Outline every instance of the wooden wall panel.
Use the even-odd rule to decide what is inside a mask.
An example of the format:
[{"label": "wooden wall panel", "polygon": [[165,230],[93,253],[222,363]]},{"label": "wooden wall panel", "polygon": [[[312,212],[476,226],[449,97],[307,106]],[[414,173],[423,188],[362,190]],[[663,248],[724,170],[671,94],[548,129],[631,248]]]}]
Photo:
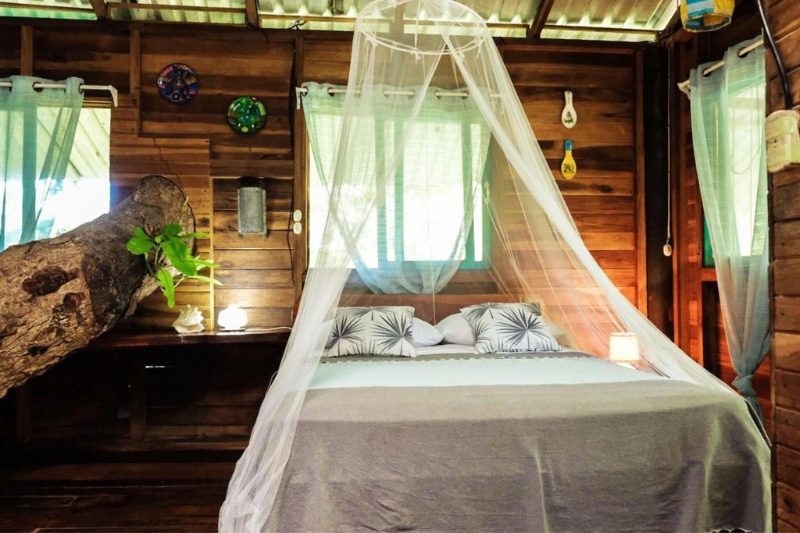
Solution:
[{"label": "wooden wall panel", "polygon": [[238,235],[237,181],[228,179],[214,179],[214,237],[215,259],[220,266],[215,275],[224,285],[215,289],[215,306],[218,311],[234,303],[248,310],[250,325],[254,327],[274,327],[291,325],[295,294],[292,272],[292,254],[297,241],[296,235],[288,229],[293,190],[291,181],[280,179],[266,179],[267,211],[267,235],[248,234]]},{"label": "wooden wall panel", "polygon": [[[294,131],[293,85],[307,80],[345,85],[349,70],[351,44],[347,37],[303,32],[302,42],[288,35],[229,28],[36,22],[31,33],[33,74],[58,78],[81,76],[87,83],[114,84],[120,91],[120,106],[112,112],[111,159],[112,202],[119,202],[145,174],[163,174],[186,189],[200,229],[212,232],[212,239],[198,242],[199,250],[221,265],[213,274],[225,285],[213,289],[204,284],[188,282],[180,288],[177,303],[197,305],[206,314],[206,328],[213,328],[218,309],[235,302],[248,308],[251,327],[289,326],[304,270],[304,238],[288,231],[290,213],[295,206],[305,212],[302,130]],[[593,50],[589,46],[504,40],[499,43],[536,135],[580,230],[596,259],[629,298],[637,303],[640,266],[637,239],[636,182],[637,162],[634,46],[624,45]],[[249,429],[281,347],[275,346],[247,357],[231,349],[213,350],[196,362],[168,349],[160,350],[145,373],[149,384],[147,403],[137,407],[148,420],[149,439],[227,439],[242,443]],[[268,236],[237,234],[236,179],[247,174],[267,178]],[[159,71],[171,62],[185,62],[199,71],[201,91],[189,105],[173,105],[157,96],[155,84]],[[123,399],[111,400],[115,388],[92,379],[82,398],[91,398],[95,388],[97,401],[82,437],[118,435]],[[240,95],[255,95],[264,101],[269,114],[266,128],[254,136],[237,135],[225,122],[229,102]],[[34,386],[32,399],[45,406],[64,401],[65,415],[51,416],[35,408],[32,435],[66,437],[70,432],[69,396],[56,391],[51,399],[39,395],[44,389]],[[120,326],[134,329],[170,327],[178,311],[166,309],[163,296],[156,294],[142,302],[136,314]],[[20,24],[13,21],[0,21],[0,75],[18,73],[22,61]],[[440,300],[442,310],[453,312],[461,306],[466,288],[480,287],[489,296],[495,288],[490,280],[465,275]],[[564,139],[573,138],[580,173],[572,182],[559,178]],[[573,91],[580,119],[576,128],[568,131],[559,124],[565,89]],[[136,381],[125,363],[118,367],[102,366],[112,384],[122,375],[123,387],[116,393],[126,395],[126,380]],[[47,385],[61,390],[82,378],[73,372],[90,371],[78,364]],[[534,253],[520,249],[520,260],[535,268]],[[0,405],[0,416],[9,411],[7,401]],[[268,360],[258,374],[247,373]],[[293,82],[292,70],[301,75]]]},{"label": "wooden wall panel", "polygon": [[[770,196],[772,241],[773,309],[773,342],[772,381],[775,410],[773,419],[775,448],[777,525],[779,531],[800,531],[800,478],[798,471],[800,452],[800,294],[797,289],[800,260],[800,198],[800,168],[796,167],[771,175]],[[795,104],[800,103],[800,10],[800,4],[791,0],[767,0],[768,15],[782,59],[789,75],[792,98]],[[784,102],[775,61],[770,59],[768,67],[770,110],[783,109]]]},{"label": "wooden wall panel", "polygon": [[[636,77],[635,48],[626,46],[615,50],[591,50],[585,46],[523,43],[499,43],[500,50],[535,135],[588,247],[604,268],[608,268],[616,284],[634,304],[645,305],[646,296],[638,295],[638,272],[644,268],[637,255],[636,187],[635,180],[637,170],[635,134],[637,116],[635,83]],[[344,85],[349,69],[350,43],[327,43],[304,39],[303,80]],[[566,138],[574,141],[574,157],[579,169],[575,180],[566,180],[559,173]],[[579,121],[573,129],[564,128],[560,119],[566,90],[572,90]],[[535,276],[535,257],[531,254],[525,256],[520,248],[519,264],[529,265],[528,274]],[[519,232],[509,230],[512,241],[517,234],[521,248],[530,248],[521,227]],[[459,304],[443,306],[437,305],[437,319],[443,318],[442,313]],[[462,304],[475,302],[465,300],[477,295],[465,295],[457,298]]]},{"label": "wooden wall panel", "polygon": [[[152,138],[136,135],[140,116],[133,97],[123,96],[119,107],[112,109],[110,162],[113,202],[126,196],[144,175],[157,174],[169,178],[183,188],[195,217],[197,231],[210,233],[212,228],[212,196],[209,159],[209,143],[208,139]],[[190,280],[183,282],[176,290],[176,307],[170,310],[163,295],[157,291],[140,302],[134,315],[122,321],[117,328],[134,329],[161,329],[170,327],[181,307],[188,305],[198,306],[206,318],[205,327],[214,328],[213,288],[208,284]],[[213,260],[213,252],[210,239],[196,240],[197,252]]]},{"label": "wooden wall panel", "polygon": [[[292,71],[300,61],[303,80],[344,84],[348,77],[351,43],[342,39],[304,37],[302,57],[296,57],[297,43],[290,39],[274,39],[254,31],[149,25],[122,30],[103,25],[63,24],[34,28],[34,74],[59,78],[78,75],[90,83],[113,84],[120,89],[122,105],[113,113],[111,165],[114,201],[118,201],[146,174],[164,174],[186,188],[201,229],[213,231],[212,241],[200,243],[200,251],[210,254],[219,264],[224,287],[213,289],[187,282],[177,303],[199,305],[213,324],[214,308],[234,302],[247,303],[255,326],[289,326],[298,288],[292,279],[293,258],[289,251],[305,240],[287,232],[293,202],[295,169],[294,134],[289,122],[294,118]],[[639,269],[636,210],[636,109],[634,48],[625,46],[596,50],[574,45],[534,44],[510,40],[501,42],[501,49],[533,129],[590,249],[607,265],[613,265],[622,289],[638,303]],[[244,175],[268,176],[268,237],[238,236],[234,181],[229,180]],[[188,105],[171,104],[158,95],[155,81],[160,71],[172,62],[183,62],[195,68],[201,81],[198,96]],[[236,96],[255,95],[264,101],[269,114],[266,128],[252,136],[236,134],[226,123],[226,108]],[[145,301],[127,327],[167,327],[175,313],[160,306],[159,294]],[[565,138],[573,139],[580,173],[574,181],[563,180],[559,172]],[[563,91],[572,89],[581,118],[576,128],[567,131],[560,123]],[[0,69],[15,60],[0,56]],[[18,37],[18,27],[3,36]]]},{"label": "wooden wall panel", "polygon": [[4,28],[0,32],[0,78],[7,77],[13,75],[19,75],[20,71],[20,59],[21,27],[10,27]]},{"label": "wooden wall panel", "polygon": [[[260,32],[239,31],[206,33],[190,29],[181,32],[163,31],[148,28],[142,35],[141,54],[142,88],[142,134],[146,136],[209,139],[211,148],[211,170],[213,176],[234,177],[246,175],[291,178],[293,169],[291,140],[289,124],[291,90],[290,85],[294,46],[292,42],[271,42]],[[200,79],[200,91],[189,105],[177,105],[160,98],[155,83],[162,68],[174,62],[184,63],[195,69]],[[229,104],[239,96],[256,96],[266,105],[268,116],[266,127],[253,136],[235,133],[228,125],[226,115]]]},{"label": "wooden wall panel", "polygon": [[129,39],[128,32],[109,32],[107,28],[84,27],[79,30],[71,29],[36,29],[34,43],[36,76],[57,80],[62,80],[68,77],[80,77],[88,84],[113,85],[121,94],[130,92],[129,77]]}]

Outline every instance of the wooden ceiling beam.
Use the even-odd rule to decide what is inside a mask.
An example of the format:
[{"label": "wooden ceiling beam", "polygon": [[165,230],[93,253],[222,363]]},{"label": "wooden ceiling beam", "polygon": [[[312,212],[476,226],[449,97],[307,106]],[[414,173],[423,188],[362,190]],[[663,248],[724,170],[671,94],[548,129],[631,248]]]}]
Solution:
[{"label": "wooden ceiling beam", "polygon": [[257,0],[245,0],[246,18],[247,27],[251,27],[260,28],[260,22],[258,12]]},{"label": "wooden ceiling beam", "polygon": [[527,38],[539,38],[548,18],[554,4],[555,0],[541,0],[539,8],[533,21],[528,29],[527,34]]},{"label": "wooden ceiling beam", "polygon": [[108,10],[107,3],[106,5],[105,0],[90,0],[91,5],[94,12],[98,20],[103,20],[107,18]]}]

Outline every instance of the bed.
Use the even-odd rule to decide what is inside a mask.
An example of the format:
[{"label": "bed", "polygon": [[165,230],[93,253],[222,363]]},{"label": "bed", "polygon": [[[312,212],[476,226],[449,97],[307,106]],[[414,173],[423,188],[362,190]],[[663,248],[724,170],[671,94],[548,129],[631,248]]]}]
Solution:
[{"label": "bed", "polygon": [[449,347],[420,352],[416,358],[345,357],[322,359],[306,397],[290,457],[268,525],[271,531],[711,531],[730,527],[762,532],[770,527],[769,447],[740,397],[626,368],[579,352],[477,355],[471,347]]}]

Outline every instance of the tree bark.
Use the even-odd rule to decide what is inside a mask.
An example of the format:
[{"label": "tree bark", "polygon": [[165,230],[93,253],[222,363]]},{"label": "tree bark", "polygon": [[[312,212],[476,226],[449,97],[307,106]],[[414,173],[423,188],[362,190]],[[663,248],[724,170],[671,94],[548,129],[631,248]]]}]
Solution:
[{"label": "tree bark", "polygon": [[[167,224],[179,222],[185,199],[183,191],[171,181],[160,176],[148,176],[140,181],[135,191],[109,213],[58,237],[10,247],[0,254],[0,399],[10,389],[41,373],[112,327],[121,319],[131,314],[139,301],[159,287],[155,279],[148,275],[142,257],[129,254],[126,245],[137,225],[158,231]],[[189,206],[182,221],[185,232],[194,232],[196,222]]]}]

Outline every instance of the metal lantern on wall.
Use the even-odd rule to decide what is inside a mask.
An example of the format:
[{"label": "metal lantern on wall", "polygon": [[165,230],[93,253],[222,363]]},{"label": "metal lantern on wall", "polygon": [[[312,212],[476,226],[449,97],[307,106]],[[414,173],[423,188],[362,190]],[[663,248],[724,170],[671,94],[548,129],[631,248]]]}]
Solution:
[{"label": "metal lantern on wall", "polygon": [[265,182],[264,178],[256,177],[239,177],[238,198],[238,232],[240,235],[247,234],[260,234],[267,235],[267,230],[266,219],[267,219]]}]

